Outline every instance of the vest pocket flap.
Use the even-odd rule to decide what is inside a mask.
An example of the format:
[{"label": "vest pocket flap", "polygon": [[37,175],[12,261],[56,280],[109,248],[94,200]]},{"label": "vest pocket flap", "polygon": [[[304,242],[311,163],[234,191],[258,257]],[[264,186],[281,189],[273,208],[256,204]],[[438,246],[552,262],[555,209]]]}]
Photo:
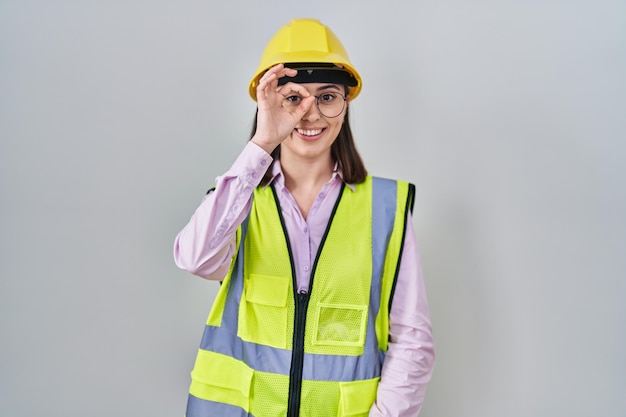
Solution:
[{"label": "vest pocket flap", "polygon": [[371,407],[375,400],[376,396],[378,383],[380,378],[373,378],[373,379],[345,382],[340,383],[340,399],[338,417],[366,417],[369,413]]},{"label": "vest pocket flap", "polygon": [[256,274],[251,273],[246,282],[246,288],[245,293],[246,301],[253,303],[277,307],[286,307],[288,295],[290,277],[275,276]]},{"label": "vest pocket flap", "polygon": [[244,363],[231,357],[217,353],[200,349],[191,376],[193,381],[203,384],[239,392],[246,398],[249,396],[250,388],[253,375],[253,370]]}]

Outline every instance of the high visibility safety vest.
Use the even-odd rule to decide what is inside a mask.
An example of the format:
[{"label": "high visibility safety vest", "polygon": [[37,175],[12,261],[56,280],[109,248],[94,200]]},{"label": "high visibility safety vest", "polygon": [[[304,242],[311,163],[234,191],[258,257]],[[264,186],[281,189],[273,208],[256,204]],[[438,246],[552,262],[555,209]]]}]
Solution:
[{"label": "high visibility safety vest", "polygon": [[388,341],[389,313],[401,257],[408,213],[413,204],[414,186],[408,183],[368,176],[365,182],[357,185],[354,191],[344,185],[336,202],[312,268],[308,292],[298,293],[289,240],[274,187],[256,187],[249,215],[237,232],[237,251],[228,274],[221,286],[209,315],[193,370],[186,417],[227,416],[284,417],[322,417],[367,416],[375,398]]}]

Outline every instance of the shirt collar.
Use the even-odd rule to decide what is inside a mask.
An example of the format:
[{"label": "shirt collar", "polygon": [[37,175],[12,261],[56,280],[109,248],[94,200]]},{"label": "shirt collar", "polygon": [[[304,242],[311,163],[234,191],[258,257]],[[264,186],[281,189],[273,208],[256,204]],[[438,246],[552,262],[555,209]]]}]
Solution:
[{"label": "shirt collar", "polygon": [[[276,186],[280,188],[284,188],[284,177],[280,163],[280,160],[274,160],[272,167],[272,175],[269,181],[264,187],[276,182]],[[343,176],[343,174],[336,161],[333,168],[333,173],[330,180],[326,183],[329,184],[335,181],[343,181],[353,192],[356,188],[354,184],[345,183]]]}]

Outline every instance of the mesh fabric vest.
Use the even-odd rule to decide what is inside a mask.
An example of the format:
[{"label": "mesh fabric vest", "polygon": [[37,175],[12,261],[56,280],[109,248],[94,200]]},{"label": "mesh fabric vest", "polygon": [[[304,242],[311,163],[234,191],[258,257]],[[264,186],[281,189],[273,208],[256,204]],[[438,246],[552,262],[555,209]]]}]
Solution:
[{"label": "mesh fabric vest", "polygon": [[367,416],[374,400],[387,346],[389,313],[399,266],[408,212],[412,206],[414,189],[409,183],[371,177],[353,190],[344,186],[338,198],[312,268],[310,286],[308,292],[296,293],[295,274],[288,238],[277,197],[272,186],[256,188],[250,213],[237,232],[237,253],[219,291],[208,319],[192,375],[187,417],[215,416],[308,417]]}]

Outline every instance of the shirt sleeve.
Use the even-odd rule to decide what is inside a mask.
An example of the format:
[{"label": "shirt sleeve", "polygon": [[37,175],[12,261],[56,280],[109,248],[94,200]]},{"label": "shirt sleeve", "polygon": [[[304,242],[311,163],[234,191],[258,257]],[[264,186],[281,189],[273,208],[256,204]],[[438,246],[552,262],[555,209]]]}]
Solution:
[{"label": "shirt sleeve", "polygon": [[272,160],[271,156],[253,142],[248,143],[229,170],[223,175],[216,178],[215,189],[207,194],[187,224],[176,236],[174,246],[174,260],[178,267],[191,273],[208,279],[221,280],[227,274],[231,259],[235,252],[236,230],[246,217],[250,209],[253,193],[263,177]]},{"label": "shirt sleeve", "polygon": [[370,411],[369,417],[397,416],[402,417],[414,417],[419,414],[424,400],[427,384],[431,378],[435,357],[430,316],[421,264],[411,218],[409,214],[400,268],[392,303],[390,315],[389,343],[383,366],[376,400]]}]

